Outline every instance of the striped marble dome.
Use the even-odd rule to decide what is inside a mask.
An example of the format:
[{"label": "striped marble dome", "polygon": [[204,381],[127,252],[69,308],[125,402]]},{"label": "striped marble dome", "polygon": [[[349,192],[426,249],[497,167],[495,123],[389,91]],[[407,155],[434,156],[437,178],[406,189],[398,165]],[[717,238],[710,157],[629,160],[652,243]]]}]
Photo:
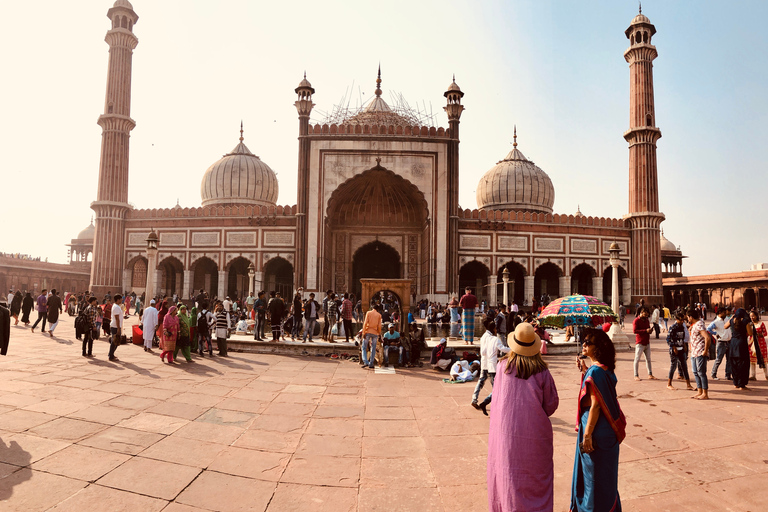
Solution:
[{"label": "striped marble dome", "polygon": [[243,142],[241,131],[240,143],[229,153],[208,168],[203,177],[201,187],[202,206],[217,205],[250,205],[271,206],[275,205],[278,198],[278,183],[275,172],[256,155],[252,154]]},{"label": "striped marble dome", "polygon": [[546,173],[523,155],[517,148],[515,141],[514,148],[505,158],[484,174],[477,185],[476,198],[479,210],[514,210],[544,213],[552,213],[555,195],[552,181]]}]

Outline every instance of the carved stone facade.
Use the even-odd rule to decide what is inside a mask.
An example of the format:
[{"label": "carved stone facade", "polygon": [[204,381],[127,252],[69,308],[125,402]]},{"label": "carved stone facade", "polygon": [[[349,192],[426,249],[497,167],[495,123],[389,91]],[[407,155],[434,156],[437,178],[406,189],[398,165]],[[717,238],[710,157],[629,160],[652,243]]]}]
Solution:
[{"label": "carved stone facade", "polygon": [[[505,267],[510,273],[511,298],[521,303],[543,294],[590,293],[608,300],[610,273],[608,246],[617,241],[621,248],[620,281],[623,301],[660,296],[659,224],[665,218],[658,212],[655,143],[661,133],[655,127],[651,65],[656,52],[649,39],[655,30],[646,17],[636,17],[627,33],[632,45],[626,55],[633,76],[644,81],[642,86],[632,85],[632,125],[625,137],[630,145],[630,213],[624,220],[553,214],[554,187],[548,176],[517,149],[516,131],[513,151],[483,176],[480,210],[463,210],[458,206],[459,132],[463,93],[454,80],[444,93],[448,127],[421,126],[417,115],[390,107],[382,98],[380,72],[374,98],[356,112],[341,113],[326,123],[311,123],[314,89],[305,76],[296,89],[299,124],[297,205],[276,206],[277,190],[271,169],[244,146],[242,127],[238,146],[204,173],[201,188],[202,207],[136,210],[127,203],[129,108],[130,60],[137,41],[131,30],[138,17],[124,2],[117,2],[109,15],[118,19],[108,38],[111,49],[107,107],[100,121],[105,131],[97,201],[92,288],[139,289],[144,275],[157,276],[155,293],[178,293],[187,297],[202,288],[217,296],[247,293],[251,274],[257,289],[274,289],[290,295],[299,286],[306,292],[361,292],[360,279],[397,279],[409,282],[410,295],[445,302],[467,285],[481,298],[494,302],[502,297],[501,275]],[[148,268],[146,237],[153,228],[160,237],[156,268]]]}]

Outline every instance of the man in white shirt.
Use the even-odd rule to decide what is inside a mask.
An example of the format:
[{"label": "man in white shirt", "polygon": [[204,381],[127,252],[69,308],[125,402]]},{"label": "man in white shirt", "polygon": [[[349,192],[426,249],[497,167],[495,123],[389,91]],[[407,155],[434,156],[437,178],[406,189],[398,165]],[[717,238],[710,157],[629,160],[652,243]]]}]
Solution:
[{"label": "man in white shirt", "polygon": [[155,306],[155,301],[154,299],[150,301],[149,307],[144,310],[142,318],[143,328],[144,352],[152,352],[152,348],[154,336],[157,329],[158,319],[158,312]]},{"label": "man in white shirt", "polygon": [[731,312],[730,307],[724,307],[719,310],[717,315],[714,320],[710,324],[707,330],[712,334],[714,333],[716,340],[717,338],[716,351],[717,357],[711,371],[711,378],[714,380],[720,380],[717,376],[717,371],[725,355],[726,360],[725,375],[726,380],[731,380],[731,370],[730,359],[728,354],[729,350],[729,346],[732,334],[731,330],[725,328],[725,323],[731,319]]},{"label": "man in white shirt", "polygon": [[650,322],[656,335],[656,339],[659,339],[660,327],[659,323],[660,321],[660,311],[658,306],[654,305],[653,307],[653,311],[650,318]]},{"label": "man in white shirt", "polygon": [[224,310],[225,312],[229,313],[232,307],[232,302],[229,296],[226,296],[226,297],[222,304],[223,304]]},{"label": "man in white shirt", "polygon": [[487,416],[486,407],[491,401],[491,395],[490,393],[480,405],[477,401],[480,391],[483,387],[486,379],[490,378],[492,388],[495,378],[496,368],[498,361],[498,354],[510,352],[510,348],[505,346],[497,335],[494,321],[490,319],[485,319],[484,324],[486,331],[482,336],[480,342],[481,370],[479,379],[473,393],[471,405],[477,409],[482,410]]},{"label": "man in white shirt", "polygon": [[117,346],[119,345],[122,333],[123,323],[123,312],[120,306],[122,303],[122,296],[118,294],[113,297],[114,303],[111,310],[111,320],[110,329],[111,333],[109,355],[109,361],[115,361],[119,360],[114,356]]}]

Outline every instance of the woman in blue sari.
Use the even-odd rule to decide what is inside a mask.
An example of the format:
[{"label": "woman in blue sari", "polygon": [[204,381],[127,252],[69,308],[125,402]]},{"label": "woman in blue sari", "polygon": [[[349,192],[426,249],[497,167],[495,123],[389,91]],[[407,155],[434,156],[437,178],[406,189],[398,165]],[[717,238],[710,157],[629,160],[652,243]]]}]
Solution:
[{"label": "woman in blue sari", "polygon": [[602,329],[586,329],[583,335],[582,358],[591,360],[591,366],[587,366],[580,357],[576,361],[583,375],[578,401],[578,432],[572,485],[571,512],[618,512],[622,511],[618,488],[619,445],[625,436],[626,421],[617,402],[615,367],[615,349],[608,335]]}]

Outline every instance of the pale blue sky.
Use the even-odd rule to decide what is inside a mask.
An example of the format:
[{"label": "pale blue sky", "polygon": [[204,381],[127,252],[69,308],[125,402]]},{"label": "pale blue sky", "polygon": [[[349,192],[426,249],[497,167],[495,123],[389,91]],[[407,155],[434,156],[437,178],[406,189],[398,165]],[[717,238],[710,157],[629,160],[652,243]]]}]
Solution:
[{"label": "pale blue sky", "polygon": [[[443,94],[453,73],[465,94],[460,146],[460,202],[463,208],[475,208],[475,187],[480,177],[511,149],[512,125],[517,123],[519,149],[550,175],[556,189],[555,213],[574,213],[578,204],[586,215],[621,217],[627,210],[628,150],[621,134],[628,128],[629,72],[622,54],[629,44],[623,33],[638,10],[635,1],[486,1],[294,2],[134,0],[133,5],[140,18],[134,30],[140,42],[134,54],[132,117],[138,122],[131,138],[130,202],[141,208],[200,205],[200,180],[206,168],[236,145],[241,118],[245,124],[245,143],[278,173],[281,205],[296,203],[297,125],[294,91],[305,69],[315,89],[316,108],[329,112],[352,83],[368,99],[374,91],[376,67],[381,61],[384,97],[396,90],[411,103],[430,103],[439,125],[446,126]],[[758,1],[648,1],[642,9],[655,25],[659,57],[655,62],[656,118],[663,135],[658,144],[660,199],[665,234],[687,254],[685,274],[738,271],[768,259],[766,183],[768,172],[761,150],[768,135],[766,37],[767,2]],[[95,123],[103,109],[107,64],[108,1],[82,0],[71,2],[40,0],[3,5],[6,22],[0,36],[3,81],[0,85],[0,141],[7,217],[0,251],[29,253],[65,262],[67,242],[89,223],[98,174],[101,129]]]}]

